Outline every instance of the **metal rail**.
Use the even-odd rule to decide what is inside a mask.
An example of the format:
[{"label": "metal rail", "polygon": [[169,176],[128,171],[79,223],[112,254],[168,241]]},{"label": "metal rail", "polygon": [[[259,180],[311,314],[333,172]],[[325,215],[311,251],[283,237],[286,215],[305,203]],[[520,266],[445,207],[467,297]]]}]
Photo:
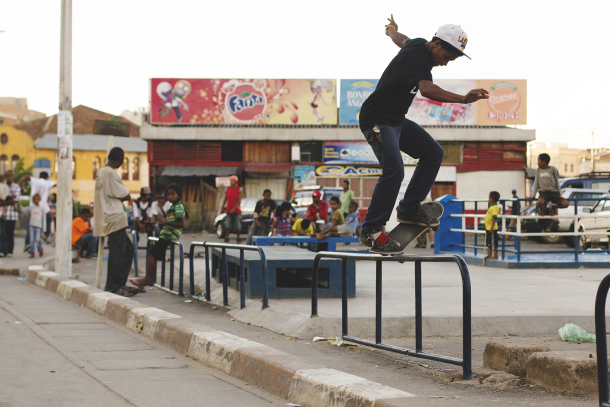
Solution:
[{"label": "metal rail", "polygon": [[[348,341],[410,356],[462,366],[464,380],[472,380],[471,343],[471,289],[470,278],[467,265],[462,257],[458,255],[410,255],[384,256],[372,254],[365,254],[334,252],[319,252],[314,259],[312,279],[312,302],[311,309],[312,317],[318,317],[318,271],[320,260],[324,258],[335,258],[342,259],[342,339]],[[462,280],[463,302],[463,359],[423,352],[421,263],[423,262],[455,262],[460,270]],[[382,343],[382,262],[415,262],[415,329],[416,349],[412,350]],[[368,260],[376,262],[376,314],[375,341],[368,340],[348,335],[347,272],[347,260]]]},{"label": "metal rail", "polygon": [[136,230],[132,229],[131,233],[134,250],[134,263],[135,277],[139,277],[138,262],[138,249],[142,249],[147,250],[148,246],[140,247],[138,245],[139,238],[138,237],[138,233]]},{"label": "metal rail", "polygon": [[610,391],[609,386],[608,357],[606,331],[606,303],[608,292],[610,288],[610,273],[602,281],[599,286],[596,297],[595,306],[595,326],[596,342],[598,381],[599,407],[610,407]]},{"label": "metal rail", "polygon": [[259,253],[262,265],[263,289],[262,309],[269,308],[268,299],[268,287],[267,260],[264,252],[262,248],[248,245],[230,244],[210,242],[192,242],[190,249],[190,295],[194,298],[194,248],[197,246],[204,247],[206,268],[205,273],[205,297],[206,301],[211,302],[210,295],[210,267],[209,248],[214,247],[222,249],[221,268],[220,274],[223,288],[223,306],[228,306],[228,267],[226,253],[226,249],[235,249],[240,250],[240,281],[239,285],[240,297],[240,309],[245,308],[245,280],[244,257],[244,251],[254,251]]},{"label": "metal rail", "polygon": [[[155,286],[173,292],[174,288],[175,253],[174,249],[176,245],[180,248],[179,274],[178,295],[184,296],[183,286],[184,274],[184,251],[183,244],[179,241],[170,241],[171,245],[170,254],[170,262],[169,283],[167,289],[165,286],[165,260],[162,261],[161,281],[159,285],[156,282],[156,271],[154,275],[155,281]],[[156,237],[148,237],[148,242],[156,242],[160,239]],[[148,248],[147,251],[147,262],[148,260]],[[151,244],[147,245],[150,249]]]}]

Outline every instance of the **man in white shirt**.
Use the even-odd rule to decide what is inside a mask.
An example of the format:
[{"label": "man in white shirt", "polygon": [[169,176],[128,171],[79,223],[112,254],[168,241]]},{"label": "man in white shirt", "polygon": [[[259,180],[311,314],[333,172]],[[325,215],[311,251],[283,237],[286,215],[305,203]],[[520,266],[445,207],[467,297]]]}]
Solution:
[{"label": "man in white shirt", "polygon": [[[22,182],[29,181],[31,190],[30,193],[30,203],[35,194],[40,196],[40,206],[45,214],[45,218],[46,220],[43,229],[45,242],[48,237],[50,232],[46,226],[51,222],[52,217],[48,203],[48,199],[51,189],[55,187],[56,183],[53,181],[48,179],[49,177],[48,173],[43,170],[40,174],[40,178],[36,178],[29,175],[25,175],[20,179],[19,184],[21,188]],[[25,246],[24,252],[29,246],[29,227],[26,233]]]},{"label": "man in white shirt", "polygon": [[156,196],[156,201],[152,203],[152,211],[153,219],[155,223],[154,226],[155,236],[160,237],[160,228],[157,222],[159,219],[166,220],[167,212],[172,206],[171,202],[167,201],[165,197],[165,192],[159,191]]},{"label": "man in white shirt", "polygon": [[126,285],[132,263],[134,250],[133,245],[126,232],[128,226],[127,215],[123,208],[122,202],[130,199],[129,190],[125,187],[115,169],[123,165],[124,153],[121,148],[115,147],[109,152],[106,166],[97,171],[94,197],[96,216],[93,235],[97,237],[106,237],[109,249],[107,278],[104,290],[109,291],[125,297],[130,297],[134,295],[135,291],[128,291]]}]

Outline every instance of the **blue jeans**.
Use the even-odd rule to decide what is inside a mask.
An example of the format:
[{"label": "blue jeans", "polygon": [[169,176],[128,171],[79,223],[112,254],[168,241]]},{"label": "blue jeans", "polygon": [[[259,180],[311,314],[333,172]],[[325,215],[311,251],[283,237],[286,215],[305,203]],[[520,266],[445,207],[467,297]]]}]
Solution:
[{"label": "blue jeans", "polygon": [[98,248],[99,241],[99,237],[93,236],[93,233],[86,233],[78,239],[74,244],[82,248],[87,248],[85,257],[90,257],[97,252]]},{"label": "blue jeans", "polygon": [[382,142],[378,141],[373,129],[362,131],[366,139],[371,146],[381,166],[383,172],[376,184],[362,228],[362,232],[369,233],[381,231],[390,217],[404,177],[404,164],[400,150],[419,161],[405,193],[397,208],[398,212],[407,214],[415,212],[417,204],[424,200],[433,186],[444,156],[444,150],[423,128],[414,122],[405,118],[399,126],[378,125]]},{"label": "blue jeans", "polygon": [[35,227],[31,226],[28,226],[29,238],[30,249],[30,253],[34,253],[36,252],[35,248],[36,242],[38,245],[38,251],[39,253],[42,249],[41,240],[42,229],[40,228]]}]

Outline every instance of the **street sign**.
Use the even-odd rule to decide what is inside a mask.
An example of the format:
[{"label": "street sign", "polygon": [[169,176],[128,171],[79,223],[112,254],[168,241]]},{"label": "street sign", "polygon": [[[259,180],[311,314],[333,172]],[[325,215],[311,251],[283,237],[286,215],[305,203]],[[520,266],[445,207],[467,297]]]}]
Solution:
[{"label": "street sign", "polygon": [[129,137],[130,129],[130,124],[126,123],[119,122],[113,121],[109,121],[95,120],[93,128],[93,134],[104,135],[109,135],[121,137]]}]

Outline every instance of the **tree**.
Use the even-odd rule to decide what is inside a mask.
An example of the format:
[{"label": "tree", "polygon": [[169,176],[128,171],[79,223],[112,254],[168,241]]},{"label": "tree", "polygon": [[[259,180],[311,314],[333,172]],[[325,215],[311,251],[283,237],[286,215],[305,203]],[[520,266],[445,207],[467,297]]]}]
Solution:
[{"label": "tree", "polygon": [[[16,164],[14,170],[13,170],[16,182],[18,182],[23,176],[28,175],[33,175],[33,166],[27,167],[29,168],[24,168],[24,158],[20,158]],[[24,183],[26,184],[22,184],[22,195],[30,195],[30,187],[29,183]]]}]

